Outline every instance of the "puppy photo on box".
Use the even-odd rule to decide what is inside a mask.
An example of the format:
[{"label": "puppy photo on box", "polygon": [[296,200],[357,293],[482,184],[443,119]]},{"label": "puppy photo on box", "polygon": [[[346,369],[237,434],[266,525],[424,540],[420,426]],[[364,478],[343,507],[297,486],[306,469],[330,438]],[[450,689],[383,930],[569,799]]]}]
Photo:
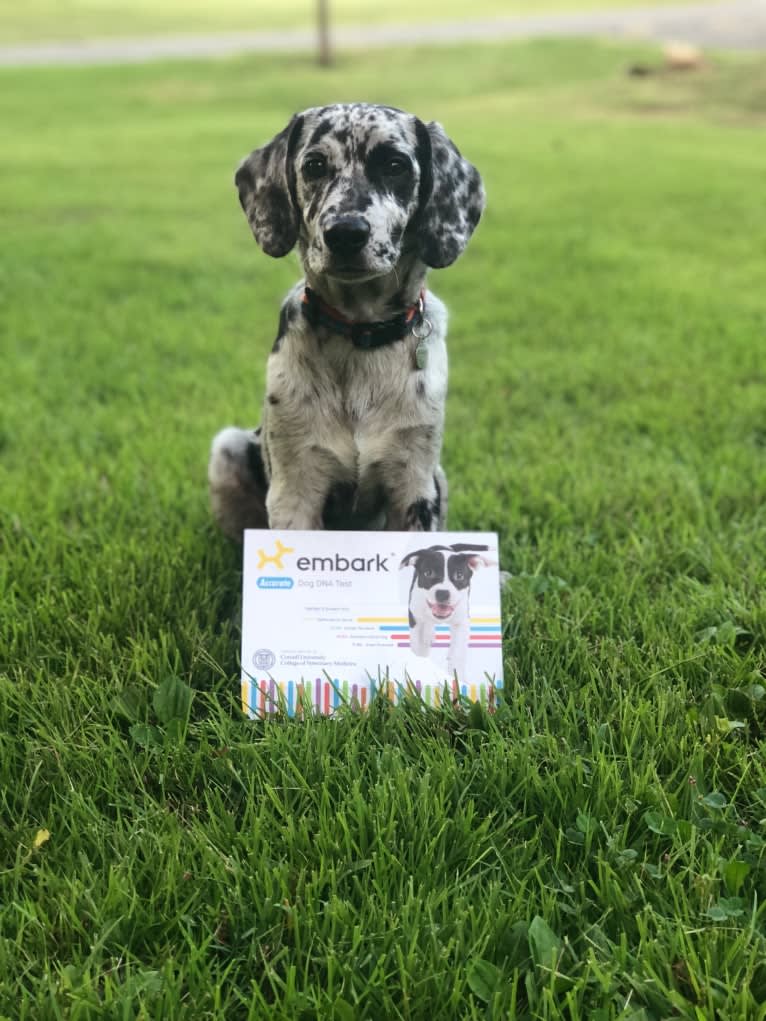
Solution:
[{"label": "puppy photo on box", "polygon": [[[443,660],[444,636],[448,634],[446,661],[446,675],[449,680],[457,679],[459,683],[478,680],[469,675],[468,664],[471,641],[471,615],[470,608],[472,584],[478,571],[490,567],[497,567],[497,560],[489,554],[489,546],[467,543],[456,543],[451,545],[436,545],[411,551],[401,561],[400,570],[412,570],[407,603],[410,649],[416,656],[431,659],[441,665]],[[488,579],[489,585],[497,592],[497,573]]]}]

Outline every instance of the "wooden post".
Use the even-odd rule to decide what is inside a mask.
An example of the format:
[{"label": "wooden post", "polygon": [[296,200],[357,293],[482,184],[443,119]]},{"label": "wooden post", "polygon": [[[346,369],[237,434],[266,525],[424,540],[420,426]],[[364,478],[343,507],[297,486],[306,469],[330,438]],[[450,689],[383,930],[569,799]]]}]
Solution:
[{"label": "wooden post", "polygon": [[318,58],[320,66],[329,66],[332,61],[330,45],[329,26],[329,0],[317,0],[318,26],[318,35],[319,51]]}]

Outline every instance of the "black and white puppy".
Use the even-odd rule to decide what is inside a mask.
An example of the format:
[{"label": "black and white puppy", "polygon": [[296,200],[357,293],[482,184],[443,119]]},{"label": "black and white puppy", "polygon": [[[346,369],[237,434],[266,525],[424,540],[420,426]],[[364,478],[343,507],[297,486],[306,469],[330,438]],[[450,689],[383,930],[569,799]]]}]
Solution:
[{"label": "black and white puppy", "polygon": [[213,512],[226,533],[240,539],[243,528],[379,528],[427,531],[445,527],[446,479],[439,463],[447,383],[446,310],[424,284],[428,268],[449,266],[463,251],[483,212],[484,194],[479,172],[461,156],[440,125],[388,107],[352,103],[310,109],[296,115],[273,140],[244,159],[235,175],[240,201],[256,240],[267,254],[280,258],[297,246],[305,277],[289,292],[280,312],[278,333],[268,362],[262,424],[256,431],[227,427],[214,438],[208,471]]},{"label": "black and white puppy", "polygon": [[470,629],[469,601],[471,580],[476,570],[496,563],[484,555],[488,549],[486,545],[456,544],[450,546],[437,545],[409,553],[402,560],[399,568],[414,567],[409,596],[409,614],[410,646],[413,653],[424,658],[430,655],[436,625],[450,625],[450,640],[448,654],[448,673],[451,679],[456,675],[459,681],[466,680],[466,662]]}]

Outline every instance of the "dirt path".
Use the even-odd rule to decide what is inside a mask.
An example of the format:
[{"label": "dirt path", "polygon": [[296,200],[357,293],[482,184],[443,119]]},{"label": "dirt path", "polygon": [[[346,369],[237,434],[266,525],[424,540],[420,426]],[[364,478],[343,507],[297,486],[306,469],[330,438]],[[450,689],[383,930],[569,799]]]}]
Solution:
[{"label": "dirt path", "polygon": [[[372,48],[414,43],[449,44],[458,41],[476,41],[553,36],[567,37],[586,36],[692,42],[706,47],[766,50],[766,0],[729,0],[719,3],[692,4],[567,14],[563,13],[469,21],[369,27],[340,26],[333,31],[333,43],[338,50]],[[285,30],[269,32],[123,39],[96,39],[79,42],[43,43],[0,47],[0,67],[135,63],[163,59],[212,58],[252,52],[289,52],[314,50],[317,42],[311,30]]]}]

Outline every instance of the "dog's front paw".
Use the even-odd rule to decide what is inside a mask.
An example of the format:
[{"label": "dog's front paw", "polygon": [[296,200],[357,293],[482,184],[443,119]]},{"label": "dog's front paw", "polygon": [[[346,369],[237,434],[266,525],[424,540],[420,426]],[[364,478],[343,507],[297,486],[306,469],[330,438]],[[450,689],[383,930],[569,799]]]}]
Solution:
[{"label": "dog's front paw", "polygon": [[313,531],[322,529],[322,522],[321,515],[313,514],[303,505],[295,500],[281,500],[277,497],[272,499],[271,492],[266,502],[268,517],[268,527],[274,530],[296,530]]},{"label": "dog's front paw", "polygon": [[440,465],[436,468],[430,487],[426,486],[423,495],[406,505],[403,516],[403,530],[420,532],[439,531],[444,530],[446,526],[447,498],[448,491],[446,475]]},{"label": "dog's front paw", "polygon": [[416,532],[427,532],[436,530],[439,525],[439,512],[434,500],[422,498],[411,503],[405,510],[402,530]]}]

